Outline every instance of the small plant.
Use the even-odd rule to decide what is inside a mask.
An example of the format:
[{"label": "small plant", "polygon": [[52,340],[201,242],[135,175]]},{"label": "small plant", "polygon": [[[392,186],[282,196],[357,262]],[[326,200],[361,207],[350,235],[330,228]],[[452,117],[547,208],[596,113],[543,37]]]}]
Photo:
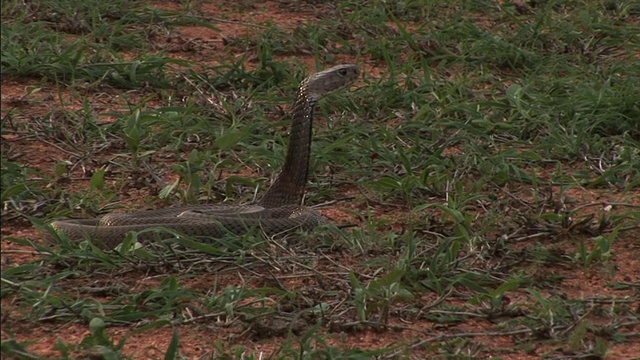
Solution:
[{"label": "small plant", "polygon": [[621,227],[617,226],[612,232],[605,235],[601,235],[591,238],[593,243],[591,252],[588,250],[588,246],[584,239],[581,238],[578,240],[574,238],[574,243],[577,247],[576,260],[580,260],[584,270],[589,269],[595,262],[602,262],[605,264],[610,260],[613,255],[611,252],[612,246],[618,237],[618,233]]},{"label": "small plant", "polygon": [[401,280],[404,274],[404,270],[396,268],[380,278],[375,279],[365,286],[362,285],[354,273],[350,273],[350,278],[354,300],[359,320],[368,322],[372,314],[379,312],[379,322],[383,324],[387,324],[389,319],[389,314],[394,304],[412,300],[415,296],[401,284]]},{"label": "small plant", "polygon": [[141,109],[136,109],[126,120],[122,135],[130,151],[132,164],[134,166],[139,166],[139,159],[142,143],[147,137],[149,133],[147,126],[143,123],[145,118],[142,114]]}]

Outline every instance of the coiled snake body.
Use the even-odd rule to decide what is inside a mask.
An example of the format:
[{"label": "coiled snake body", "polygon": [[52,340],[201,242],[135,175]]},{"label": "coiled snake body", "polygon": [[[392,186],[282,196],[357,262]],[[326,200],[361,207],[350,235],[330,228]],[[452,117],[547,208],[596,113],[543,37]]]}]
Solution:
[{"label": "coiled snake body", "polygon": [[218,205],[192,205],[163,209],[126,213],[110,213],[98,219],[75,219],[54,221],[50,226],[59,233],[63,233],[74,242],[89,238],[99,247],[110,249],[120,244],[128,232],[133,231],[138,232],[138,241],[142,242],[151,241],[155,238],[173,236],[168,233],[156,233],[144,230],[161,227],[189,236],[200,238],[216,238],[228,233],[243,234],[252,229],[272,235],[298,228],[310,229],[324,222],[324,218],[312,209],[301,206],[307,180],[312,130],[313,111],[318,100],[327,94],[351,84],[360,75],[357,65],[343,64],[317,73],[303,80],[299,88],[292,110],[292,124],[289,144],[284,166],[273,185],[257,204],[232,206]]}]

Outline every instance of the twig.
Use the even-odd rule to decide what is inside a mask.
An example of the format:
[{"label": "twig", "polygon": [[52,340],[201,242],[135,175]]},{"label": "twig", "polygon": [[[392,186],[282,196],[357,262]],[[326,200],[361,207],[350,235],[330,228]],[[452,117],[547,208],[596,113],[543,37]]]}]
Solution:
[{"label": "twig", "polygon": [[[531,329],[527,328],[501,332],[469,332],[465,333],[443,334],[437,335],[430,333],[425,333],[425,335],[436,335],[427,339],[422,340],[415,343],[410,347],[414,349],[427,344],[444,340],[458,338],[485,337],[502,336],[506,336],[530,333],[537,331],[537,329]],[[394,358],[401,353],[405,349],[401,349],[394,352],[386,356],[386,358]],[[559,326],[556,328],[561,329],[565,328],[565,326]]]},{"label": "twig", "polygon": [[596,206],[612,206],[627,207],[636,208],[640,209],[640,205],[628,203],[606,202],[596,202],[594,203],[590,203],[578,206],[570,210],[570,212],[576,212],[584,208]]}]

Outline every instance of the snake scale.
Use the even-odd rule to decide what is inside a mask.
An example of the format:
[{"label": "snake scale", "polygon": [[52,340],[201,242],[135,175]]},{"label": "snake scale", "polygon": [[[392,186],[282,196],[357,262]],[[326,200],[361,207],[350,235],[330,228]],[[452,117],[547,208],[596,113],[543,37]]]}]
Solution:
[{"label": "snake scale", "polygon": [[228,233],[241,235],[251,230],[259,230],[270,236],[296,229],[310,229],[324,222],[324,218],[314,210],[301,205],[307,181],[312,133],[313,112],[318,100],[327,94],[352,84],[359,76],[359,68],[352,64],[342,64],[317,73],[306,78],[300,84],[291,113],[292,121],[289,144],[283,168],[272,186],[256,204],[231,206],[221,205],[191,205],[162,209],[124,213],[110,213],[100,218],[90,219],[72,219],[53,221],[50,226],[57,232],[63,234],[73,241],[79,241],[89,238],[96,245],[105,249],[112,249],[122,242],[128,232],[133,231],[138,233],[137,240],[144,243],[159,238],[173,237],[172,233],[149,231],[153,229],[162,228],[200,239],[221,237]]}]

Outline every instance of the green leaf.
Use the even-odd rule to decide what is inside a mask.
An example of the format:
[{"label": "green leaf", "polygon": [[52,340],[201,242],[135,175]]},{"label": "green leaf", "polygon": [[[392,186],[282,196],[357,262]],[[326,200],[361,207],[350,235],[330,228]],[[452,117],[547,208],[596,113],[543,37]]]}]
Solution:
[{"label": "green leaf", "polygon": [[100,336],[104,334],[105,326],[105,322],[101,319],[96,317],[91,320],[89,324],[89,328],[91,332],[94,336]]},{"label": "green leaf", "polygon": [[245,126],[245,127],[228,131],[227,133],[219,137],[215,140],[214,145],[217,149],[224,150],[230,149],[238,144],[242,140],[247,137],[249,133],[253,130],[255,126]]},{"label": "green leaf", "polygon": [[1,352],[5,358],[5,356],[17,359],[41,359],[41,357],[37,355],[29,353],[26,348],[22,343],[18,343],[15,339],[9,339],[7,340],[3,340],[0,346]]},{"label": "green leaf", "polygon": [[105,168],[101,168],[92,175],[90,182],[90,188],[95,190],[102,191],[104,188],[104,182]]},{"label": "green leaf", "polygon": [[509,86],[506,92],[508,98],[511,104],[516,106],[520,103],[523,90],[521,86],[517,84],[512,84],[514,85]]},{"label": "green leaf", "polygon": [[166,353],[165,354],[164,359],[167,360],[173,360],[177,358],[179,347],[179,338],[178,333],[176,328],[174,328],[172,338]]},{"label": "green leaf", "polygon": [[28,187],[23,183],[19,183],[19,184],[12,185],[2,192],[2,202],[8,201],[11,197],[21,194],[27,191]]},{"label": "green leaf", "polygon": [[405,273],[404,269],[395,268],[382,277],[374,280],[370,284],[369,282],[368,288],[372,290],[380,290],[378,289],[389,287],[394,284],[399,282]]}]

